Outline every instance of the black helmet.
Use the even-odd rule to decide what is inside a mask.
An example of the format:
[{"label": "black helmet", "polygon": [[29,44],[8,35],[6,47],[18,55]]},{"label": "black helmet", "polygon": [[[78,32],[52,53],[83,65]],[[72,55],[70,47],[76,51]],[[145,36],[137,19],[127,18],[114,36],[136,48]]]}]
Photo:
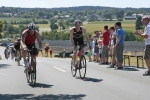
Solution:
[{"label": "black helmet", "polygon": [[81,25],[83,23],[79,20],[75,20],[74,23],[74,25]]},{"label": "black helmet", "polygon": [[28,29],[31,30],[35,30],[36,29],[36,25],[34,23],[30,23],[29,25],[28,23]]}]

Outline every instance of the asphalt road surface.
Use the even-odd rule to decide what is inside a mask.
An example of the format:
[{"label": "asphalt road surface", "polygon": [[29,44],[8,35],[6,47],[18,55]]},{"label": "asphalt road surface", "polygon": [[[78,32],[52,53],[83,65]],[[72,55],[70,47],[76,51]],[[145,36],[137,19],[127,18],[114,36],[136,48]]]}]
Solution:
[{"label": "asphalt road surface", "polygon": [[[150,100],[150,76],[145,76],[141,75],[148,69],[138,69],[134,67],[125,67],[124,70],[117,70],[106,68],[109,66],[107,65],[99,65],[96,63],[87,61],[87,70],[86,77],[83,81],[79,77],[79,71],[76,76],[77,77],[72,77],[71,73],[70,64],[70,60],[72,59],[66,58],[67,59],[57,58],[37,58],[37,78],[36,85],[33,87],[28,84],[26,78],[24,71],[24,67],[22,66],[17,66],[17,62],[14,62],[16,61],[10,59],[6,60],[3,55],[4,49],[3,47],[0,47],[0,53],[3,57],[1,61],[0,62],[0,100]],[[22,65],[23,61],[21,61]]]}]

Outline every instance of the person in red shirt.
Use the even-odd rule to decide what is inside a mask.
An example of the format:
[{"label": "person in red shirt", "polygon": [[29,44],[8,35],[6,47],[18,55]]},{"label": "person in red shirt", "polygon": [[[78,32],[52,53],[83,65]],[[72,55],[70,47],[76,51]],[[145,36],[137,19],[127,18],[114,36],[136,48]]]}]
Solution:
[{"label": "person in red shirt", "polygon": [[108,29],[108,28],[107,24],[105,27],[104,25],[104,31],[102,35],[101,33],[102,41],[102,54],[101,57],[102,55],[101,60],[102,61],[101,64],[108,64],[108,60],[109,54],[108,53],[108,49],[110,38],[110,33]]},{"label": "person in red shirt", "polygon": [[52,50],[50,48],[50,56],[52,59]]},{"label": "person in red shirt", "polygon": [[46,52],[46,57],[48,57],[48,52],[50,48],[48,47],[50,46],[46,46],[46,50],[45,48]]}]

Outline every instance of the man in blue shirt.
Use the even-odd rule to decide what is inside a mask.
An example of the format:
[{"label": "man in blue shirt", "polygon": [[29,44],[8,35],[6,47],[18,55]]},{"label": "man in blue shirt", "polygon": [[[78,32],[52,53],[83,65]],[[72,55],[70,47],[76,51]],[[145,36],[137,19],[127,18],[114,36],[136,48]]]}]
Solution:
[{"label": "man in blue shirt", "polygon": [[119,65],[115,68],[118,69],[123,69],[123,55],[124,43],[124,39],[125,35],[124,37],[125,33],[123,29],[122,30],[121,22],[117,22],[115,23],[116,35],[116,41],[115,48],[116,46],[116,51],[117,65]]}]

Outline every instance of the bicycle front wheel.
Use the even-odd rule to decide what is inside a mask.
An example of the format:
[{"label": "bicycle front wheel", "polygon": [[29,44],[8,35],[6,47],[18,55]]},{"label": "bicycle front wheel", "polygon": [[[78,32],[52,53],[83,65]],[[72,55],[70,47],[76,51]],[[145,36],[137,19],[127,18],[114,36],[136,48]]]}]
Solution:
[{"label": "bicycle front wheel", "polygon": [[71,68],[72,76],[75,77],[76,75],[77,70],[76,69],[74,65],[74,61],[72,56],[71,64]]},{"label": "bicycle front wheel", "polygon": [[32,69],[31,74],[31,85],[34,86],[36,82],[36,63],[34,59],[32,59],[31,62],[31,71]]},{"label": "bicycle front wheel", "polygon": [[27,65],[25,70],[26,74],[27,81],[29,84],[30,78],[30,66],[29,61],[27,61]]},{"label": "bicycle front wheel", "polygon": [[85,56],[81,56],[79,62],[79,70],[80,78],[83,79],[85,78],[86,72],[86,60]]}]

